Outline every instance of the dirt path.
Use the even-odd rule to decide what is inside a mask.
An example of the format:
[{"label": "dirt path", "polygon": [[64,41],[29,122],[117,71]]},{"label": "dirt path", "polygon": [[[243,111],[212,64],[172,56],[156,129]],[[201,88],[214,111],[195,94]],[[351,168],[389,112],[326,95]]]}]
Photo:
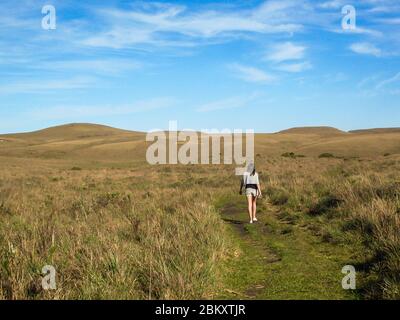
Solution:
[{"label": "dirt path", "polygon": [[354,292],[342,289],[341,281],[344,276],[341,272],[342,267],[351,261],[351,252],[348,248],[334,244],[321,241],[320,237],[313,235],[304,223],[286,214],[280,213],[278,209],[269,205],[265,202],[258,206],[258,223],[249,224],[246,208],[246,201],[242,197],[236,196],[220,200],[217,206],[221,213],[222,219],[227,223],[231,233],[232,240],[239,249],[234,253],[236,257],[230,260],[228,268],[230,272],[225,276],[223,289],[220,298],[233,299],[358,299]]}]

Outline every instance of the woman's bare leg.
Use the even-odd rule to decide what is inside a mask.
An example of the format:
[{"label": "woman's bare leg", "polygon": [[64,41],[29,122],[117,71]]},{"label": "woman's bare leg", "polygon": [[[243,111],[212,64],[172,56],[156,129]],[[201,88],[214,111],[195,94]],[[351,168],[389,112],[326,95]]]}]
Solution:
[{"label": "woman's bare leg", "polygon": [[253,199],[252,195],[248,195],[247,197],[248,203],[248,211],[250,219],[250,221],[253,221],[253,211],[252,207],[253,203]]},{"label": "woman's bare leg", "polygon": [[256,202],[257,198],[256,197],[252,197],[252,219],[255,220],[256,218]]}]

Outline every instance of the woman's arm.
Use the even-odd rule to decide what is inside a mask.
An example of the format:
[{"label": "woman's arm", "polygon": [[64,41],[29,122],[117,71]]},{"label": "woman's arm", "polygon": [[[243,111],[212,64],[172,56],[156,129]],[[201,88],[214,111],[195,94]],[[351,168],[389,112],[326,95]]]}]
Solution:
[{"label": "woman's arm", "polygon": [[257,184],[258,192],[258,196],[261,197],[262,197],[262,195],[260,183]]}]

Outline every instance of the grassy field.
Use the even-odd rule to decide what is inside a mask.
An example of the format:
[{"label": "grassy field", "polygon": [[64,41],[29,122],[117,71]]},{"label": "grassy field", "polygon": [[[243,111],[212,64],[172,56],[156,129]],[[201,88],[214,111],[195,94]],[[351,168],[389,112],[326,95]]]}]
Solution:
[{"label": "grassy field", "polygon": [[[238,195],[238,177],[234,176],[234,167],[229,165],[148,165],[145,160],[146,145],[144,134],[95,125],[80,124],[57,127],[33,133],[2,135],[0,141],[0,299],[211,299],[215,298],[266,299],[400,299],[400,130],[372,130],[349,133],[330,128],[297,128],[274,134],[260,134],[256,136],[256,163],[259,170],[265,197],[259,202],[259,223],[248,226],[244,197]],[[41,287],[41,270],[44,265],[53,265],[57,272],[57,290],[44,292]],[[352,264],[357,269],[357,290],[342,290],[342,266]]]}]

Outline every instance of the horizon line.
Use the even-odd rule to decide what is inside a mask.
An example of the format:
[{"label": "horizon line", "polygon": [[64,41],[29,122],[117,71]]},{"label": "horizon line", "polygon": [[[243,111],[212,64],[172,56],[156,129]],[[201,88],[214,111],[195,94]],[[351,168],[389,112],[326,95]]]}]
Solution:
[{"label": "horizon line", "polygon": [[[100,123],[80,122],[73,122],[71,123],[65,123],[61,124],[38,129],[31,131],[10,132],[4,133],[0,133],[0,136],[9,135],[22,134],[26,134],[38,132],[49,129],[55,128],[75,125],[79,125],[100,126],[118,130],[145,134],[154,130],[146,131],[122,128]],[[392,129],[393,130],[400,129],[400,127],[383,127],[363,128],[348,130],[343,130],[339,128],[333,126],[325,125],[316,125],[310,126],[301,126],[291,127],[277,131],[273,132],[258,132],[254,131],[254,134],[271,134],[284,133],[287,131],[297,129],[316,129],[320,128],[337,130],[344,133],[351,133],[361,131],[384,130]],[[165,129],[157,129],[157,131],[164,132],[169,132],[173,130]],[[192,130],[195,132],[204,132],[204,130],[211,130],[209,129],[203,129],[201,130]],[[176,130],[179,132],[186,131],[190,131],[187,129],[185,130]],[[242,129],[244,134],[246,130],[252,130],[250,129]],[[216,129],[221,131],[228,128],[222,129]]]}]

